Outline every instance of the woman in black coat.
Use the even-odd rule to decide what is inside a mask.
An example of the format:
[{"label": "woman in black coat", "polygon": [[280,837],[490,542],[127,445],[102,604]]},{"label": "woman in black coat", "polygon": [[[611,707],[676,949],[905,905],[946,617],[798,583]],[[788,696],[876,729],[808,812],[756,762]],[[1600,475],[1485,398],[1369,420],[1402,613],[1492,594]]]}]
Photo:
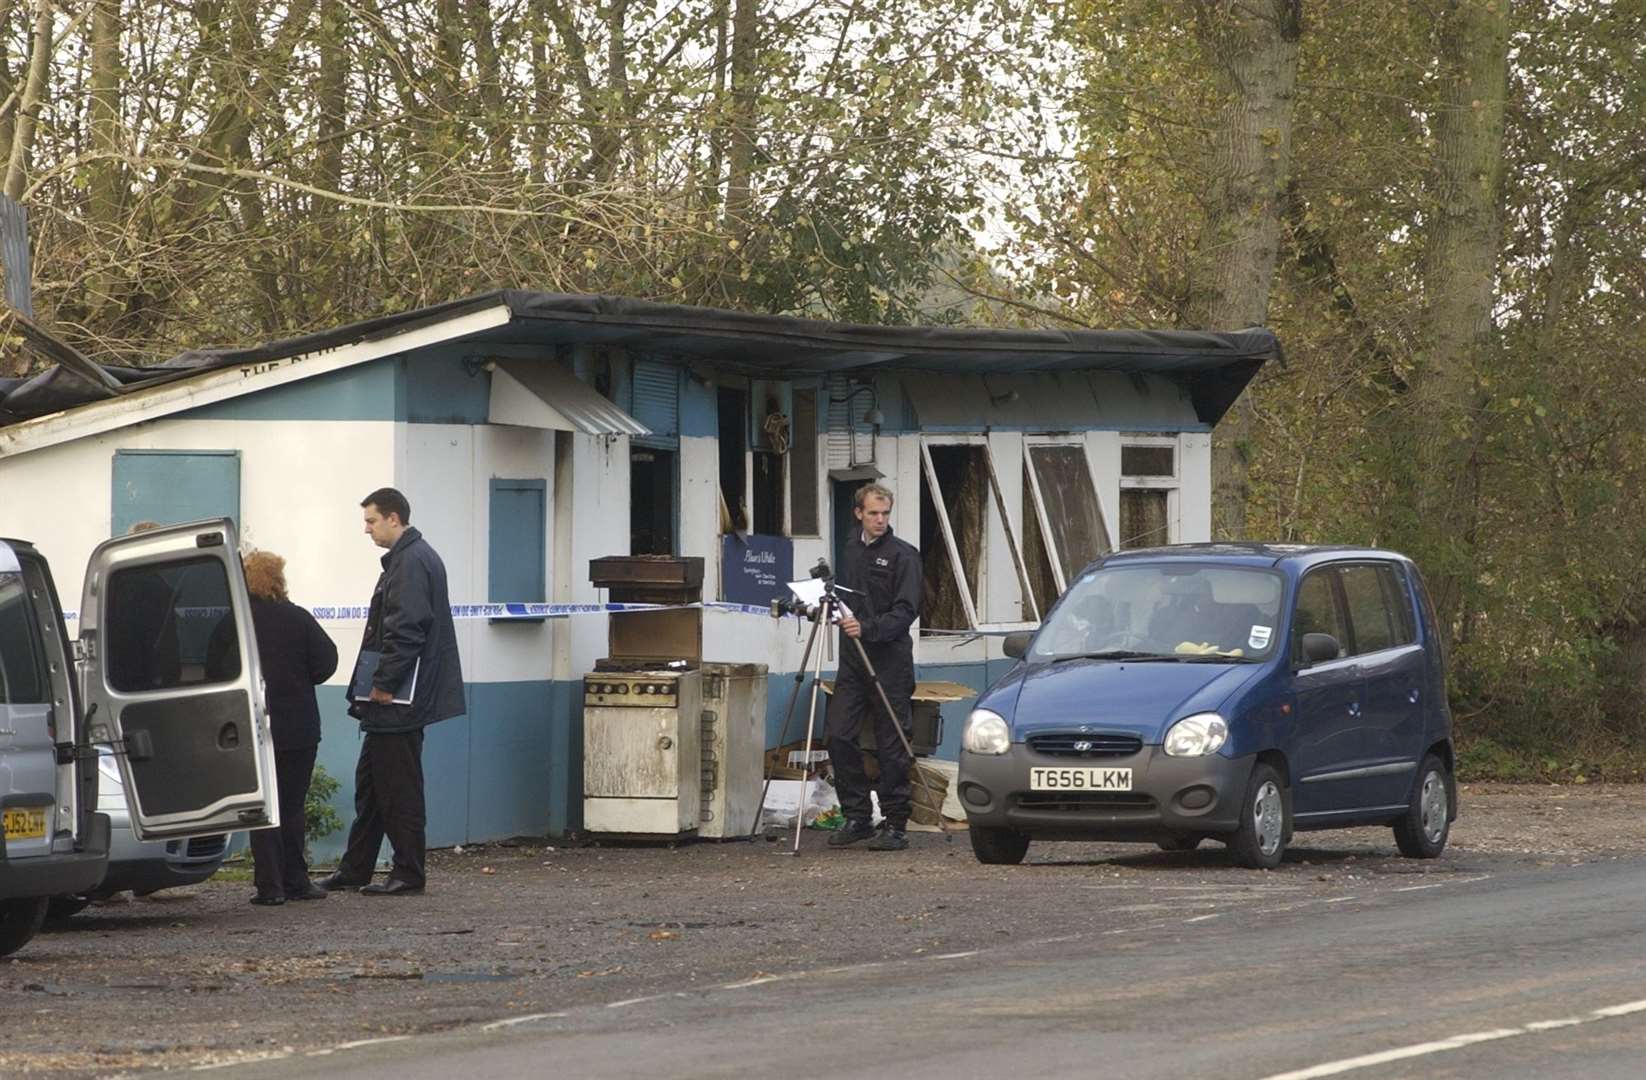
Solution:
[{"label": "woman in black coat", "polygon": [[335,645],[307,610],[289,602],[282,557],[258,550],[243,559],[275,753],[280,827],[250,832],[256,891],[252,904],[277,905],[290,900],[324,899],[327,893],[310,882],[305,855],[305,803],[321,737],[321,722],[314,687],[333,675],[339,659]]}]

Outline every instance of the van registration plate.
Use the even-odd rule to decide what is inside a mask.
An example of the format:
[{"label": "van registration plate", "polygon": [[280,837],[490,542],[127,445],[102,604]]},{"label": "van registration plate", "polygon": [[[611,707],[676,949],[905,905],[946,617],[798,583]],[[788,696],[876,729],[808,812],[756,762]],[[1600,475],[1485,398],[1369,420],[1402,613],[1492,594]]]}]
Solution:
[{"label": "van registration plate", "polygon": [[1130,791],[1132,787],[1132,769],[1126,768],[1075,767],[1032,767],[1030,779],[1030,790],[1037,791],[1055,790],[1098,791]]},{"label": "van registration plate", "polygon": [[46,812],[44,808],[11,808],[4,811],[4,825],[5,837],[8,841],[17,840],[40,839],[46,835]]}]

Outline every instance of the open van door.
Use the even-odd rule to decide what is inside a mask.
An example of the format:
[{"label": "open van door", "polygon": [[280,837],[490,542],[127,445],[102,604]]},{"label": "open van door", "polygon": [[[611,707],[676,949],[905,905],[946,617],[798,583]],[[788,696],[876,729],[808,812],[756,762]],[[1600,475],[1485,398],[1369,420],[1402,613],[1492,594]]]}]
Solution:
[{"label": "open van door", "polygon": [[274,762],[250,609],[233,522],[215,518],[106,540],[93,551],[87,571],[80,614],[82,681],[92,741],[112,743],[138,839],[179,838],[278,825]]}]

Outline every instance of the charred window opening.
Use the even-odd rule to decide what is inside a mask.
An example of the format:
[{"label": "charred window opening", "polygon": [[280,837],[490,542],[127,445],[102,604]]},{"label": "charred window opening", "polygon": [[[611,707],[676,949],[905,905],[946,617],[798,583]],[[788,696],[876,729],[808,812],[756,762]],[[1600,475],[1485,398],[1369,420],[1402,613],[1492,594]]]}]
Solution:
[{"label": "charred window opening", "polygon": [[767,450],[756,450],[753,455],[753,532],[761,535],[776,536],[783,535],[784,468],[782,454]]},{"label": "charred window opening", "polygon": [[818,446],[817,391],[808,389],[795,389],[793,393],[793,415],[790,430],[789,466],[790,484],[790,536],[818,536],[820,531],[818,476]]},{"label": "charred window opening", "polygon": [[718,391],[718,436],[721,507],[721,533],[749,531],[746,467],[748,412],[746,391],[721,386]]},{"label": "charred window opening", "polygon": [[676,469],[676,453],[672,450],[640,446],[631,449],[631,481],[630,551],[633,555],[675,555],[674,520]]},{"label": "charred window opening", "polygon": [[1172,543],[1174,503],[1177,486],[1177,441],[1175,437],[1135,435],[1121,447],[1120,544],[1122,548],[1142,548]]},{"label": "charred window opening", "polygon": [[976,612],[983,561],[986,512],[990,491],[985,448],[977,445],[927,445],[930,468],[922,471],[920,549],[926,553],[949,552],[950,537],[960,566],[948,555],[924,558],[925,589],[921,625],[931,629],[968,629],[977,626]]}]

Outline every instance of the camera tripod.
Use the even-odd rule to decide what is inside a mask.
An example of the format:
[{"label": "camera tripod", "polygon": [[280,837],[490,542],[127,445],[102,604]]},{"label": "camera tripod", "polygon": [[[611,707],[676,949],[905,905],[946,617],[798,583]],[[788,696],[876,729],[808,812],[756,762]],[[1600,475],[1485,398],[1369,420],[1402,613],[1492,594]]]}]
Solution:
[{"label": "camera tripod", "polygon": [[[810,661],[812,685],[802,763],[803,775],[791,854],[798,855],[813,762],[812,747],[825,653],[832,657],[832,639],[825,639],[825,647],[818,648],[818,638],[824,627],[837,623],[842,605],[824,563],[820,562],[821,574],[814,568],[813,576],[825,579],[824,592],[817,604],[806,608],[774,604],[774,617],[786,607],[809,618],[813,625],[791,690],[778,742],[780,747],[786,744],[789,728]],[[940,829],[948,840],[948,829],[942,822],[941,801],[919,771],[909,739],[860,638],[850,637],[887,716],[909,756],[911,777],[925,790],[936,811]],[[768,769],[750,838],[758,831],[771,781]]]}]

